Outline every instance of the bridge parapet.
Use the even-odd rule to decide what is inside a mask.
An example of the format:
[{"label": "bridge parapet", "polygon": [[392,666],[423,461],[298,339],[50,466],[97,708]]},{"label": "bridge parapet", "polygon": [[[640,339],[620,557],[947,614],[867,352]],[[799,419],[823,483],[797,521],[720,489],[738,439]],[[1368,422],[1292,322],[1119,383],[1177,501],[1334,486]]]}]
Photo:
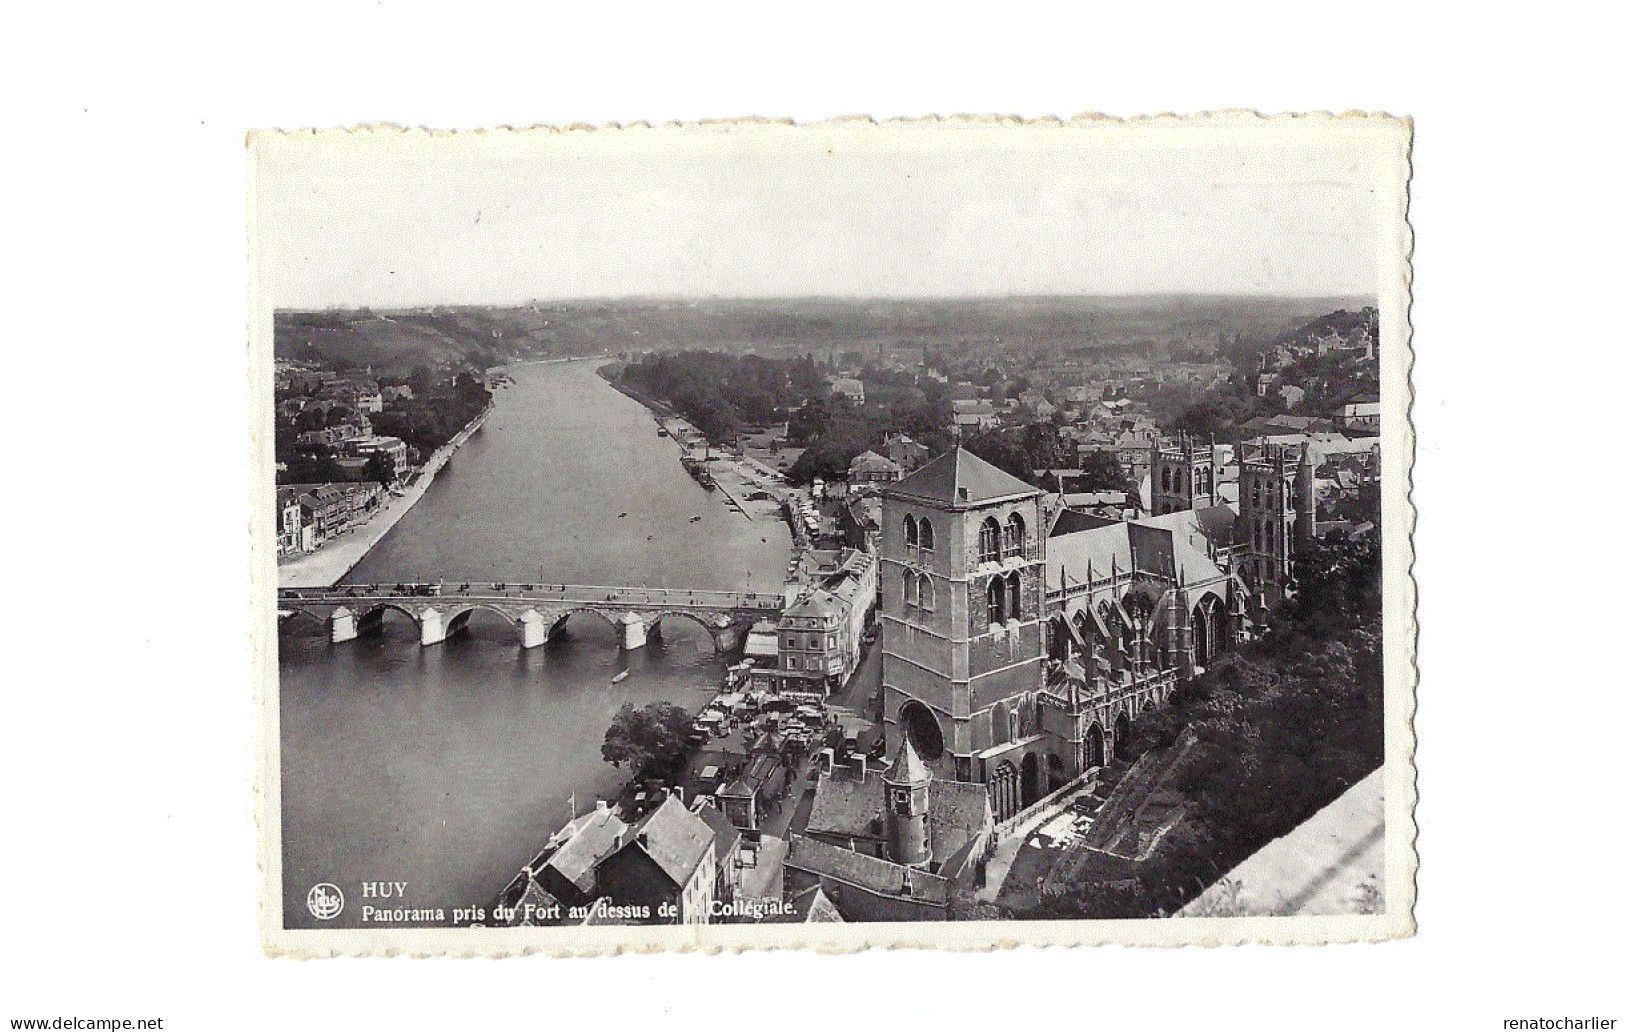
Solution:
[{"label": "bridge parapet", "polygon": [[709,633],[720,652],[736,646],[749,622],[783,611],[784,598],[776,594],[637,587],[451,582],[342,585],[329,588],[280,588],[278,599],[284,613],[299,611],[328,622],[334,642],[347,640],[376,626],[386,608],[406,614],[418,625],[422,645],[432,645],[460,632],[475,609],[497,613],[520,630],[523,647],[538,648],[573,612],[595,612],[615,624],[627,649],[642,647],[648,634],[670,615],[690,618]]}]

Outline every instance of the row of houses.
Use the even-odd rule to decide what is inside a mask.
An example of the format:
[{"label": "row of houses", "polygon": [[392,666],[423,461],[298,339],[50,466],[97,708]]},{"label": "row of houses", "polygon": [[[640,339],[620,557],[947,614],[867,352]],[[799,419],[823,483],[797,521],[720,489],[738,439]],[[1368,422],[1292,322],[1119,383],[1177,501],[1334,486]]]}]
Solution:
[{"label": "row of houses", "polygon": [[778,621],[764,621],[754,626],[746,644],[746,656],[753,661],[752,681],[760,688],[825,695],[840,688],[856,669],[873,621],[879,590],[879,568],[873,554],[851,547],[840,551],[805,549],[794,577],[786,586],[787,604]]},{"label": "row of houses", "polygon": [[514,925],[693,924],[764,922],[839,922],[842,918],[820,890],[786,894],[783,877],[784,842],[768,835],[742,834],[708,798],[687,806],[675,791],[641,816],[630,820],[607,802],[567,823],[498,898],[495,911],[502,923]]},{"label": "row of houses", "polygon": [[376,482],[353,482],[277,486],[277,525],[278,557],[285,557],[311,552],[322,544],[368,519],[382,504],[386,496],[384,489]]}]

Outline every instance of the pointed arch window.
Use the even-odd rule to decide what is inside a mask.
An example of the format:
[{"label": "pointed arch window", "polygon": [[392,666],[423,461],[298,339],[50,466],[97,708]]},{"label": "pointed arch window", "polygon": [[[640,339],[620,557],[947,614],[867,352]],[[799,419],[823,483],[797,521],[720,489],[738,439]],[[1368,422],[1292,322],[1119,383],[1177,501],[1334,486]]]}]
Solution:
[{"label": "pointed arch window", "polygon": [[915,572],[906,569],[903,574],[903,606],[908,607],[917,606],[919,601],[918,592],[918,582]]},{"label": "pointed arch window", "polygon": [[994,577],[989,580],[987,591],[987,610],[989,624],[1003,624],[1005,620],[1005,611],[1006,593],[1003,578]]},{"label": "pointed arch window", "polygon": [[905,547],[910,549],[917,548],[919,544],[919,538],[918,525],[913,514],[909,513],[904,516],[903,523],[903,531]]},{"label": "pointed arch window", "polygon": [[922,552],[934,552],[934,532],[933,527],[929,519],[922,517],[919,521],[919,547]]},{"label": "pointed arch window", "polygon": [[1022,615],[1020,571],[1011,571],[1006,578],[1006,612],[1012,621],[1020,620]]},{"label": "pointed arch window", "polygon": [[1004,542],[1004,554],[1006,558],[1018,558],[1023,555],[1026,539],[1026,533],[1025,522],[1019,513],[1012,513],[1005,527]]},{"label": "pointed arch window", "polygon": [[919,607],[926,612],[935,612],[935,594],[934,583],[930,575],[920,574],[918,582]]},{"label": "pointed arch window", "polygon": [[1171,491],[1171,469],[1165,465],[1161,471],[1161,488],[1164,493]]},{"label": "pointed arch window", "polygon": [[1000,559],[1001,547],[1001,536],[999,522],[994,518],[989,516],[981,523],[979,541],[979,556],[980,562],[996,562]]}]

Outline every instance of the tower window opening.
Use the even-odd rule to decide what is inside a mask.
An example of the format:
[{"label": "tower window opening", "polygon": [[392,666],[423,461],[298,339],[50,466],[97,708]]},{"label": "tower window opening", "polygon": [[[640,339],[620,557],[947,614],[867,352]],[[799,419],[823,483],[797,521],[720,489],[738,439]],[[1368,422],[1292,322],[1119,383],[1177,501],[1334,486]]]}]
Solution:
[{"label": "tower window opening", "polygon": [[1025,522],[1019,513],[1012,513],[1006,526],[1004,538],[1004,553],[1007,558],[1018,558],[1023,556],[1026,538]]},{"label": "tower window opening", "polygon": [[995,562],[999,560],[1001,551],[1000,528],[997,520],[990,516],[983,521],[980,528],[979,545],[979,557],[981,562]]}]

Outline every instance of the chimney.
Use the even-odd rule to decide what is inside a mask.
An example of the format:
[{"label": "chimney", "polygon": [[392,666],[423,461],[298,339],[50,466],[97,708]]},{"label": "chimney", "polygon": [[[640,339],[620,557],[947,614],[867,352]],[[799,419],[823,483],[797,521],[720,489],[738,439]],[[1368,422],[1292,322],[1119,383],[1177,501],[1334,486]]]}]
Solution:
[{"label": "chimney", "polygon": [[854,763],[857,776],[860,781],[866,778],[867,772],[867,755],[861,752],[854,753]]},{"label": "chimney", "polygon": [[600,812],[607,812],[609,808],[608,800],[600,799],[595,802],[595,809]]}]

